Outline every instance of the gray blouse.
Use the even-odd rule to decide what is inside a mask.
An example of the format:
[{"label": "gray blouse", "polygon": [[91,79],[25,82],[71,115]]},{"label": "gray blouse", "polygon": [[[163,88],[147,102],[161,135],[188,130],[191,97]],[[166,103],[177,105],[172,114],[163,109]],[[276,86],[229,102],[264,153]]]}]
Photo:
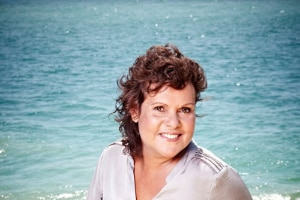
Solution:
[{"label": "gray blouse", "polygon": [[[192,141],[189,145],[184,155],[175,166],[167,177],[166,184],[158,194],[154,198],[154,200],[181,200],[185,199],[192,200],[248,200],[252,199],[250,194],[247,188],[237,172],[217,157],[207,150],[198,146]],[[134,167],[134,162],[131,156],[123,153],[124,146],[119,142],[115,142],[108,146],[103,152],[100,158],[91,184],[87,196],[87,200],[136,200],[135,194]]]}]

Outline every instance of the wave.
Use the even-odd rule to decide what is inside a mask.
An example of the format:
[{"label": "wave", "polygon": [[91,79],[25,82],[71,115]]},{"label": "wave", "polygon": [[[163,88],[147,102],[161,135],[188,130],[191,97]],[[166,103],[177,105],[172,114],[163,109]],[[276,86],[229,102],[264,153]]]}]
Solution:
[{"label": "wave", "polygon": [[297,193],[289,195],[273,194],[261,194],[257,196],[253,196],[253,200],[300,200],[300,192]]}]

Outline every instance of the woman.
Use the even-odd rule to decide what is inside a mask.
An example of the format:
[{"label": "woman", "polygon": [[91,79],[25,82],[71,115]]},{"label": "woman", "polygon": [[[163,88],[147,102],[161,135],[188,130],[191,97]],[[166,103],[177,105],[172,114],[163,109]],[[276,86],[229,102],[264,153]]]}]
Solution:
[{"label": "woman", "polygon": [[122,77],[119,81],[119,86],[122,92],[116,102],[116,121],[120,124],[119,129],[122,134],[122,140],[111,144],[102,153],[87,196],[87,200],[118,200],[122,199],[135,200],[147,200],[151,199],[168,200],[205,200],[214,200],[218,199],[227,200],[249,200],[251,196],[247,188],[236,171],[207,150],[196,145],[192,139],[194,132],[196,113],[196,103],[201,100],[200,95],[207,87],[206,79],[202,68],[195,61],[183,56],[176,46],[168,44],[164,46],[153,46],[142,56],[138,57],[126,76]]}]

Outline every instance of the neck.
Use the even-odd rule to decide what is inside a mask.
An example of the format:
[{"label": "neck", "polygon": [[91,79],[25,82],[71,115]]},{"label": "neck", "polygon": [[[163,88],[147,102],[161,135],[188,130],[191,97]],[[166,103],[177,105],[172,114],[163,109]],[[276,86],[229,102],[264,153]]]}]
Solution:
[{"label": "neck", "polygon": [[184,150],[178,154],[174,157],[172,158],[156,157],[152,155],[148,155],[147,153],[143,152],[143,154],[144,155],[135,157],[134,159],[136,163],[138,162],[140,167],[141,167],[144,169],[154,170],[163,168],[171,166],[174,166],[180,159],[184,154],[185,150]]}]

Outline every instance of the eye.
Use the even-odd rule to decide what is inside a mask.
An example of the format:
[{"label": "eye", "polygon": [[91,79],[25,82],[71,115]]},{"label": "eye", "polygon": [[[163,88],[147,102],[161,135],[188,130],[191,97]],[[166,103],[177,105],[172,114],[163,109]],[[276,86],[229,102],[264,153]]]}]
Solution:
[{"label": "eye", "polygon": [[154,110],[161,112],[164,112],[165,110],[166,109],[162,106],[158,106],[154,107]]},{"label": "eye", "polygon": [[185,107],[181,108],[179,112],[186,113],[191,113],[192,111],[192,109],[188,107]]}]

